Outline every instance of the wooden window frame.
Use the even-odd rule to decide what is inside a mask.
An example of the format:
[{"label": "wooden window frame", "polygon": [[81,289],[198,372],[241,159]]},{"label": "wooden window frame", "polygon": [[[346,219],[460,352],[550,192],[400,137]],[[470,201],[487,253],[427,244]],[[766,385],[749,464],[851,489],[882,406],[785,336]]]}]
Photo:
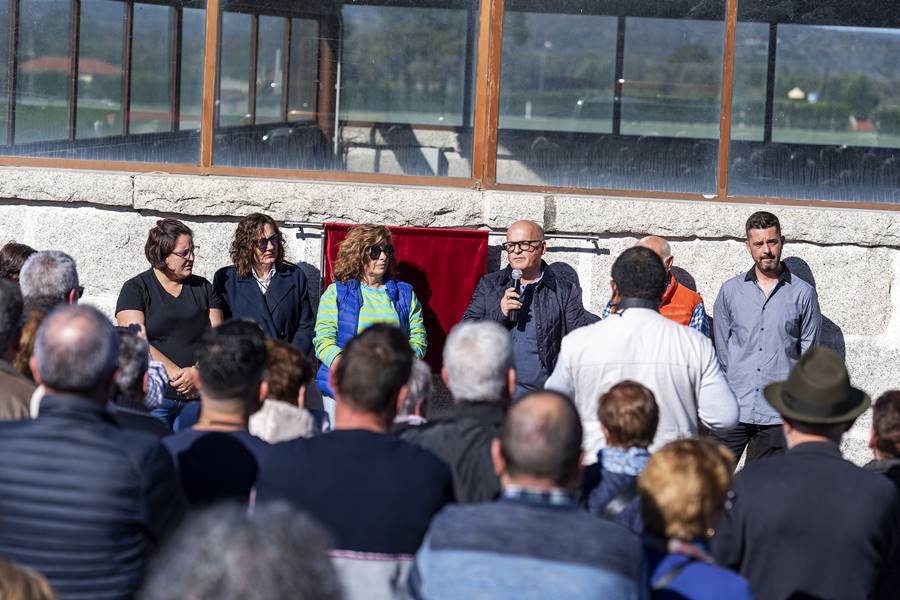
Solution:
[{"label": "wooden window frame", "polygon": [[[738,0],[726,0],[724,20],[725,30],[717,168],[714,194],[513,184],[497,182],[497,152],[501,66],[505,0],[483,0],[467,12],[466,89],[474,85],[474,115],[470,110],[472,93],[467,91],[463,100],[464,126],[472,128],[471,173],[467,178],[339,171],[320,171],[220,166],[213,163],[213,145],[217,111],[216,100],[223,0],[206,0],[206,19],[200,142],[197,164],[181,164],[0,156],[0,166],[23,166],[101,170],[272,178],[405,186],[428,186],[538,193],[805,206],[900,210],[900,205],[870,202],[854,202],[731,195],[728,187]],[[181,43],[183,14],[181,6],[169,4],[163,0],[122,0],[127,10],[123,64],[123,128],[126,136],[129,129],[130,80],[134,1],[172,6],[171,30],[172,78],[170,93],[171,132],[180,130]],[[319,127],[330,142],[334,141],[334,115],[319,115],[319,107],[333,105],[336,79],[333,50],[325,40],[330,24],[320,20],[318,118]],[[290,56],[294,14],[269,10],[253,14],[250,90],[251,112],[255,112],[259,14],[286,17],[282,114],[286,121],[289,108]],[[6,146],[14,143],[17,57],[20,13],[19,0],[0,0],[10,4]],[[69,88],[69,138],[73,140],[77,101],[77,73],[80,0],[70,0],[72,13]],[[771,141],[777,23],[770,24],[764,141]],[[618,17],[617,47],[624,45],[624,17]],[[614,95],[614,113],[622,108],[619,88]],[[623,52],[617,51],[616,72],[620,75]]]}]

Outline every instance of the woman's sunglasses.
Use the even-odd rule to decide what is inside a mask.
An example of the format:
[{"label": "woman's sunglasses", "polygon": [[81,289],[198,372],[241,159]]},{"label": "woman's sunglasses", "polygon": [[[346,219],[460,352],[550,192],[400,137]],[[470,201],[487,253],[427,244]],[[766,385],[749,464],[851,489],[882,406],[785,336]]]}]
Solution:
[{"label": "woman's sunglasses", "polygon": [[388,259],[393,258],[395,251],[394,245],[374,245],[369,248],[369,258],[372,260],[376,260],[380,257],[383,251],[387,255]]}]

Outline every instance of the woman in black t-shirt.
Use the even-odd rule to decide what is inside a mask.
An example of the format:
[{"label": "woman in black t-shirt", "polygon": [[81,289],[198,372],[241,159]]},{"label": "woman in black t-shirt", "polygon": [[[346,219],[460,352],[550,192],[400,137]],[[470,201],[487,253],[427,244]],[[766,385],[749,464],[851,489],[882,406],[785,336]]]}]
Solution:
[{"label": "woman in black t-shirt", "polygon": [[145,254],[151,265],[150,269],[130,279],[123,285],[116,307],[116,318],[119,325],[141,324],[145,327],[152,357],[164,364],[169,378],[169,384],[165,391],[163,405],[152,412],[171,426],[186,401],[197,398],[197,372],[194,359],[194,349],[204,331],[210,326],[218,326],[223,320],[223,302],[207,280],[192,273],[195,248],[191,229],[176,219],[162,219],[150,230],[145,247]]}]

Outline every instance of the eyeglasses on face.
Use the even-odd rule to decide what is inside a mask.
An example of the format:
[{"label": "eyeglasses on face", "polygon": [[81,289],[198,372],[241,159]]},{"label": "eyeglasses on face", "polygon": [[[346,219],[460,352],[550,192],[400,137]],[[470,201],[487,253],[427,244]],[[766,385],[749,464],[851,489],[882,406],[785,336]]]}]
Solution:
[{"label": "eyeglasses on face", "polygon": [[257,249],[263,252],[267,250],[270,243],[277,249],[278,244],[282,237],[280,233],[275,233],[270,236],[265,238],[258,239],[253,242]]},{"label": "eyeglasses on face", "polygon": [[380,257],[382,252],[386,254],[389,259],[393,258],[395,251],[394,246],[389,244],[379,244],[370,247],[368,252],[370,260],[376,260]]},{"label": "eyeglasses on face", "polygon": [[84,287],[79,285],[75,289],[74,287],[75,292],[75,296],[77,299],[81,299],[84,294],[85,289]]},{"label": "eyeglasses on face", "polygon": [[523,240],[521,241],[507,242],[503,243],[504,250],[508,253],[525,251],[526,252],[532,252],[539,248],[544,242],[543,240]]},{"label": "eyeglasses on face", "polygon": [[178,252],[173,252],[172,254],[182,259],[182,260],[186,260],[188,256],[193,256],[200,246],[192,246],[182,251]]}]

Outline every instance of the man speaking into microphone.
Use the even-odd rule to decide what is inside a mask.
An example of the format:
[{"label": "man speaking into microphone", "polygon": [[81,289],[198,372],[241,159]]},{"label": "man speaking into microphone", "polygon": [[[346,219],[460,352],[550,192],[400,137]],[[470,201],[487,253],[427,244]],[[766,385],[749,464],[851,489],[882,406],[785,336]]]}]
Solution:
[{"label": "man speaking into microphone", "polygon": [[543,261],[546,248],[543,229],[534,221],[520,220],[508,227],[504,249],[507,253],[509,265],[505,268],[482,277],[463,316],[464,321],[492,320],[501,323],[510,331],[516,377],[515,400],[530,391],[541,389],[555,366],[563,336],[577,328],[599,320],[583,308],[581,290],[576,283],[556,276],[552,266]]}]

